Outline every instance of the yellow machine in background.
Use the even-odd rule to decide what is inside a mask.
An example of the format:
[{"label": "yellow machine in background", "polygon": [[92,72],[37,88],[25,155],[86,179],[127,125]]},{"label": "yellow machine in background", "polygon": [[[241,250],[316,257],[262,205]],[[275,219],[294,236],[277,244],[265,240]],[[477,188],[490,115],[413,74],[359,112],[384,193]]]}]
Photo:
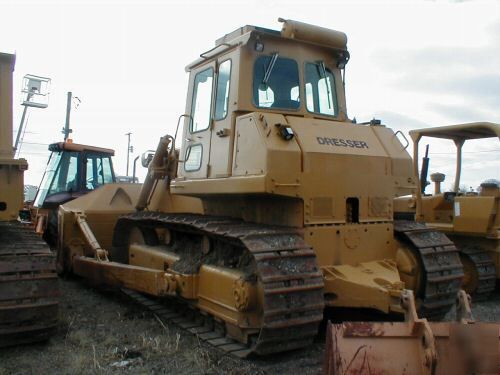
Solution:
[{"label": "yellow machine in background", "polygon": [[[346,34],[290,20],[283,21],[282,32],[247,25],[217,40],[215,46],[186,68],[190,75],[186,111],[178,120],[185,123],[180,135],[162,137],[149,167],[148,175],[140,191],[133,185],[108,185],[60,207],[59,214],[60,235],[58,253],[60,267],[99,284],[122,286],[141,301],[148,299],[132,291],[165,298],[168,303],[148,302],[161,315],[168,308],[175,308],[176,321],[212,344],[239,356],[274,353],[307,346],[315,338],[325,306],[355,308],[397,315],[408,311],[414,300],[405,288],[413,288],[421,315],[441,318],[455,302],[463,274],[456,246],[443,234],[413,221],[393,221],[393,197],[411,194],[417,186],[411,159],[392,130],[375,122],[365,125],[353,124],[347,117],[342,73],[349,58]],[[427,354],[420,358],[423,368],[432,369],[436,360],[430,339],[432,332],[426,328],[412,330],[412,322],[401,333]]]},{"label": "yellow machine in background", "polygon": [[112,159],[115,150],[93,146],[74,143],[70,140],[50,144],[48,148],[51,153],[31,210],[32,216],[37,233],[42,234],[46,242],[51,246],[56,246],[58,235],[57,211],[60,205],[83,195],[103,185],[116,182]]},{"label": "yellow machine in background", "polygon": [[1,53],[0,56],[0,103],[1,107],[0,114],[0,193],[0,220],[4,221],[17,219],[24,202],[23,191],[24,172],[28,167],[26,159],[14,159],[14,154],[12,140],[13,129],[12,128],[12,77],[15,61],[15,56],[9,54]]},{"label": "yellow machine in background", "polygon": [[[456,146],[456,167],[455,178],[452,191],[442,191],[441,185],[445,179],[445,175],[441,173],[431,173],[431,179],[434,183],[434,194],[424,195],[426,176],[421,177],[422,187],[413,198],[402,198],[395,200],[395,208],[396,216],[415,215],[417,221],[424,222],[429,226],[444,233],[453,240],[460,252],[460,258],[464,267],[464,273],[463,288],[475,298],[486,298],[495,288],[496,280],[500,279],[500,186],[493,180],[481,184],[479,192],[459,192],[462,164],[462,147],[466,141],[475,139],[500,138],[500,124],[481,122],[422,129],[409,131],[414,143],[414,171],[418,176],[418,146],[423,137],[430,137],[451,140]],[[422,169],[428,169],[425,164]],[[498,173],[498,168],[492,174]]]},{"label": "yellow machine in background", "polygon": [[24,226],[18,221],[19,211],[23,208],[24,186],[24,172],[29,167],[25,159],[15,159],[12,141],[12,87],[15,55],[0,53],[0,347],[48,339],[55,332],[58,318],[58,295],[57,276],[55,270],[55,258],[46,244],[28,227]]}]

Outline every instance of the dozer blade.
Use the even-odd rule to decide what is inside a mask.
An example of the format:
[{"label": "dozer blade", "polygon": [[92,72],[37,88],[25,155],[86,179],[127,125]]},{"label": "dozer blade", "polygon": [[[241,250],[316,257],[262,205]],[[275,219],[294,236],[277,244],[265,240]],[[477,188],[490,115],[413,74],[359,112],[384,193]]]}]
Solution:
[{"label": "dozer blade", "polygon": [[[329,324],[327,334],[326,357],[324,374],[469,374],[473,373],[496,374],[500,371],[499,353],[500,323],[476,323],[471,319],[457,318],[461,322],[443,323],[431,323],[417,317],[411,312],[415,305],[411,302],[406,306],[410,311],[405,322],[376,323],[372,322],[349,322],[341,324]],[[412,294],[408,295],[403,298],[413,298]]]}]

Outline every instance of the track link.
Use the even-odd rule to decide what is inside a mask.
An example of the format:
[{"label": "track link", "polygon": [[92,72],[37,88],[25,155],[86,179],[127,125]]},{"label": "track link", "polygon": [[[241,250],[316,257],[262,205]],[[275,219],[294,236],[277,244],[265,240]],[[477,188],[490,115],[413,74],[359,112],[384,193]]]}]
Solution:
[{"label": "track link", "polygon": [[460,289],[464,274],[458,251],[452,241],[444,234],[417,222],[401,220],[395,220],[394,225],[394,230],[397,238],[411,247],[420,260],[423,271],[423,276],[421,291],[416,294],[419,316],[434,320],[441,320],[455,303],[457,293]]},{"label": "track link", "polygon": [[[209,343],[240,357],[245,357],[253,353],[261,355],[301,348],[309,345],[317,334],[318,327],[323,318],[324,301],[323,294],[323,277],[316,263],[315,253],[295,230],[289,228],[277,227],[245,222],[238,219],[188,214],[170,214],[145,212],[130,215],[120,219],[115,228],[112,254],[123,252],[128,244],[128,234],[133,226],[165,227],[169,230],[207,236],[219,243],[223,243],[241,248],[241,256],[251,256],[255,264],[255,276],[263,288],[262,325],[259,331],[251,336],[249,342],[243,343],[231,338],[227,334],[210,330],[199,335]],[[204,328],[207,312],[193,311],[195,304],[179,299],[166,298],[167,306],[183,306],[188,315],[194,315],[198,325],[190,328]],[[166,320],[174,311],[163,305],[167,315],[157,314]],[[137,293],[128,291],[129,296],[135,295],[137,300]],[[143,301],[149,297],[139,295]]]},{"label": "track link", "polygon": [[495,290],[496,284],[496,268],[487,250],[483,249],[481,246],[471,245],[467,245],[461,246],[459,240],[457,242],[461,257],[466,257],[472,263],[477,274],[477,285],[476,289],[470,292],[472,298],[476,301],[484,300],[488,298],[491,293]]},{"label": "track link", "polygon": [[46,244],[29,228],[16,221],[0,222],[0,347],[10,346],[27,343],[46,340],[56,331],[58,314],[58,299],[59,293],[57,275],[55,269],[55,257]]}]

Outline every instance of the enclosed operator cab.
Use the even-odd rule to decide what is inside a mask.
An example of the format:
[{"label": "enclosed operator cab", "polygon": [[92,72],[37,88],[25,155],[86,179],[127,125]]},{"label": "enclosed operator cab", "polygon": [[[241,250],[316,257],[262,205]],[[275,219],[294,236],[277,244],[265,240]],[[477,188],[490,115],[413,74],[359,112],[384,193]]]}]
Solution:
[{"label": "enclosed operator cab", "polygon": [[50,145],[48,149],[52,152],[48,162],[46,170],[34,202],[35,208],[44,208],[51,209],[56,208],[61,204],[76,198],[105,184],[114,183],[115,179],[111,157],[114,155],[114,150],[89,146],[67,142],[58,142]]},{"label": "enclosed operator cab", "polygon": [[86,194],[103,185],[116,182],[111,158],[115,150],[66,142],[59,142],[49,145],[51,154],[31,211],[31,216],[35,218],[36,233],[43,234],[44,239],[51,245],[56,244],[57,234],[57,211],[60,205]]}]

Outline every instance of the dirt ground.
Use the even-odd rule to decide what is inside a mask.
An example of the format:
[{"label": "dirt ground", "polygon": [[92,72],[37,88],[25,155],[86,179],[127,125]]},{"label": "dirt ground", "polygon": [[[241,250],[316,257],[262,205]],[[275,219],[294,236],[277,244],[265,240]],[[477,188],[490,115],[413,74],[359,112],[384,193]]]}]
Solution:
[{"label": "dirt ground", "polygon": [[[57,334],[47,343],[4,349],[0,349],[0,374],[112,374],[125,372],[139,374],[276,374],[299,373],[303,375],[321,373],[324,354],[324,337],[319,337],[313,345],[305,349],[268,357],[248,360],[239,360],[219,351],[200,341],[193,335],[173,325],[163,324],[153,315],[115,293],[99,291],[86,286],[77,279],[59,280],[62,293],[61,312],[61,323]],[[500,321],[500,294],[497,293],[488,300],[475,305],[473,311],[477,320],[488,321]]]}]

